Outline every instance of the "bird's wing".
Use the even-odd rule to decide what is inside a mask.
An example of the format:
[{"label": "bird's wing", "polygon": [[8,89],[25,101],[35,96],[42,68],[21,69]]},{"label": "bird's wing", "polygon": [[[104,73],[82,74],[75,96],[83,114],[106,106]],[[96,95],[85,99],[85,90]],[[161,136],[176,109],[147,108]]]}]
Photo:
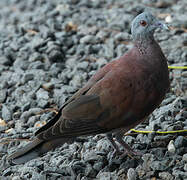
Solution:
[{"label": "bird's wing", "polygon": [[[104,80],[99,81],[90,88],[85,95],[81,95],[77,97],[68,103],[62,110],[61,115],[57,121],[50,127],[44,131],[41,132],[36,136],[41,139],[47,140],[60,137],[69,138],[77,136],[88,135],[92,135],[101,133],[105,133],[115,129],[123,125],[123,121],[125,117],[124,115],[122,119],[120,119],[122,114],[127,114],[127,118],[132,115],[128,111],[131,104],[133,93],[132,89],[133,87],[130,80],[126,81],[116,82],[123,78],[119,79],[114,75],[118,75],[116,74],[106,75]],[[126,82],[126,85],[117,85]],[[111,78],[115,81],[113,83]],[[110,82],[114,85],[108,83]]]},{"label": "bird's wing", "polygon": [[82,95],[83,94],[84,94],[93,86],[91,85],[95,83],[93,82],[88,82],[86,85],[73,95],[70,99],[66,101],[58,111],[58,112],[48,123],[43,126],[38,130],[35,132],[35,136],[36,136],[42,132],[48,129],[54,125],[60,118],[62,115],[62,109],[76,98]]},{"label": "bird's wing", "polygon": [[[99,93],[93,93],[89,95],[86,95],[88,91],[90,91],[93,87],[97,86],[96,84],[100,81],[101,81],[104,76],[113,69],[113,67],[116,63],[116,61],[113,61],[108,64],[102,68],[93,76],[92,77],[85,86],[75,93],[69,100],[65,102],[61,108],[59,110],[56,116],[49,121],[48,123],[35,132],[35,136],[39,137],[39,138],[43,139],[44,134],[52,130],[53,132],[60,126],[59,124],[61,123],[61,127],[63,123],[70,124],[75,124],[71,122],[79,122],[83,129],[83,124],[88,126],[92,126],[91,121],[93,124],[95,120],[99,113],[101,113],[100,116],[106,115],[106,112],[101,112],[102,110],[99,103],[100,99],[99,95],[96,95]],[[95,131],[93,126],[92,128],[94,132],[94,134],[96,133],[100,133],[105,131],[102,127],[99,131],[99,127],[95,124]],[[77,132],[75,131],[74,131],[74,135]],[[90,123],[86,122],[86,118],[88,122]],[[73,130],[74,129],[68,131],[73,131]],[[60,136],[60,133],[59,135],[56,136]],[[73,137],[73,132],[72,134]]]},{"label": "bird's wing", "polygon": [[59,108],[58,112],[48,123],[43,126],[38,130],[35,132],[35,136],[36,136],[45,131],[54,125],[60,119],[62,115],[62,111],[64,107],[68,105],[68,104],[76,99],[76,98],[86,94],[94,85],[104,77],[107,73],[111,71],[117,62],[118,61],[114,60],[103,67],[94,75],[91,78],[86,84],[84,87],[79,90],[68,100],[63,104],[61,108]]},{"label": "bird's wing", "polygon": [[62,115],[56,123],[51,127],[45,131],[41,132],[37,137],[42,139],[46,139],[46,140],[55,138],[60,137],[70,138],[72,137],[86,135],[91,135],[95,134],[104,133],[108,131],[107,128],[98,125],[98,122],[101,121],[106,118],[109,118],[110,114],[106,109],[103,109],[100,103],[100,99],[98,95],[84,95],[69,103],[62,111]]}]

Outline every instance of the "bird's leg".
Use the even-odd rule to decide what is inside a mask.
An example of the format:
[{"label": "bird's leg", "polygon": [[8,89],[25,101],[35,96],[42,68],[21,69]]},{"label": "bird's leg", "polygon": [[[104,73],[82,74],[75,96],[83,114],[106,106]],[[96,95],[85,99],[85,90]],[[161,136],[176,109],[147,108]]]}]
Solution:
[{"label": "bird's leg", "polygon": [[121,154],[121,153],[118,146],[114,140],[112,136],[112,133],[108,134],[107,133],[107,138],[110,142],[112,146],[114,149],[113,154],[112,152],[112,157],[116,156],[118,153],[118,155]]},{"label": "bird's leg", "polygon": [[116,138],[117,142],[119,142],[123,147],[125,151],[123,155],[123,157],[126,153],[129,157],[133,158],[133,155],[138,156],[143,155],[139,152],[132,151],[134,150],[126,143],[125,142],[123,139],[123,134],[120,132],[116,134]]}]

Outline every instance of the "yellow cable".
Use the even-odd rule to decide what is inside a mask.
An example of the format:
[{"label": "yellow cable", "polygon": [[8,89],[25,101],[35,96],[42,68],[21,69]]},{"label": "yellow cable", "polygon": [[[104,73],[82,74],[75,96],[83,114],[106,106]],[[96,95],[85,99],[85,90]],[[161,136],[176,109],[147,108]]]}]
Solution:
[{"label": "yellow cable", "polygon": [[187,69],[187,66],[168,66],[169,69]]},{"label": "yellow cable", "polygon": [[139,133],[153,133],[154,132],[160,134],[164,134],[177,133],[181,133],[186,132],[187,134],[187,128],[186,130],[182,130],[168,131],[151,131],[139,130],[131,129],[131,131]]}]

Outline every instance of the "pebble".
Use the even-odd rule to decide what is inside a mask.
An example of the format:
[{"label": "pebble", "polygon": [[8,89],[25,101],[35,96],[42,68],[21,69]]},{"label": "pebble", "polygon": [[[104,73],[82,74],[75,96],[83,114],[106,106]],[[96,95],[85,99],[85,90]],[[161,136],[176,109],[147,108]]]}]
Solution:
[{"label": "pebble", "polygon": [[116,179],[117,177],[114,173],[110,172],[103,172],[99,173],[96,177],[97,179],[102,180]]},{"label": "pebble", "polygon": [[7,96],[7,93],[5,89],[1,89],[0,92],[0,103],[3,103],[5,100]]},{"label": "pebble", "polygon": [[42,86],[42,88],[48,91],[54,88],[54,84],[50,82],[48,83],[44,83]]},{"label": "pebble", "polygon": [[175,141],[171,140],[168,145],[168,147],[167,147],[169,152],[174,153],[175,153],[176,149],[174,143],[174,142]]},{"label": "pebble", "polygon": [[22,81],[23,85],[24,84],[33,79],[34,78],[34,74],[30,73],[28,73],[24,74],[24,75],[21,81]]},{"label": "pebble", "polygon": [[165,164],[163,160],[163,162],[159,161],[153,161],[151,164],[151,168],[155,171],[163,171],[167,169],[167,167],[166,162]]},{"label": "pebble", "polygon": [[128,180],[136,180],[137,178],[137,176],[135,170],[132,168],[130,168],[127,173],[127,176]]},{"label": "pebble", "polygon": [[87,35],[85,36],[80,39],[80,43],[85,44],[95,44],[97,41],[96,37],[91,35]]},{"label": "pebble", "polygon": [[176,148],[182,147],[186,147],[187,145],[187,139],[183,136],[178,136],[175,140],[174,144]]},{"label": "pebble", "polygon": [[187,162],[187,153],[183,155],[182,160],[186,162]]},{"label": "pebble", "polygon": [[187,173],[187,162],[184,166],[184,171],[186,171]]},{"label": "pebble", "polygon": [[7,121],[11,120],[12,114],[11,110],[5,105],[3,105],[2,108],[2,116],[3,120]]},{"label": "pebble", "polygon": [[84,160],[84,161],[88,162],[101,161],[102,161],[103,157],[95,152],[96,151],[86,151],[84,154],[84,158],[83,156]]},{"label": "pebble", "polygon": [[49,95],[48,92],[41,88],[37,91],[36,96],[38,100],[44,99],[47,100],[49,99]]},{"label": "pebble", "polygon": [[130,35],[128,33],[124,32],[119,32],[121,33],[116,34],[114,37],[115,40],[120,41],[128,41],[130,39]]},{"label": "pebble", "polygon": [[12,63],[12,61],[6,57],[5,56],[1,56],[3,57],[0,57],[0,63],[1,65],[10,66]]},{"label": "pebble", "polygon": [[15,176],[11,179],[14,180],[20,180],[20,177],[19,176]]},{"label": "pebble", "polygon": [[159,176],[162,180],[174,180],[174,177],[168,172],[161,172],[160,171]]}]

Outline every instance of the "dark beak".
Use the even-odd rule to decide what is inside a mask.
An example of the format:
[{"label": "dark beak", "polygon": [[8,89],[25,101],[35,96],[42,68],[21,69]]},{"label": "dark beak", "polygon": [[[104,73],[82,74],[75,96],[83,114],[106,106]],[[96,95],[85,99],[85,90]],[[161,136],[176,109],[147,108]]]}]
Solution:
[{"label": "dark beak", "polygon": [[165,23],[158,21],[153,25],[157,28],[159,28],[165,30],[170,30],[168,26],[168,25],[165,24]]}]

